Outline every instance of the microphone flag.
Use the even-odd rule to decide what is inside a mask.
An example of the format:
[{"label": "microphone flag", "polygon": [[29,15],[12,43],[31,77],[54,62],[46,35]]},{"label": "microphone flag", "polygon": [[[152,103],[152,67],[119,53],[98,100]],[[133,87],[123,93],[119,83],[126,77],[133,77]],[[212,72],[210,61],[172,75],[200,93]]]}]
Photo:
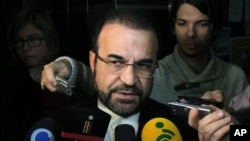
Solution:
[{"label": "microphone flag", "polygon": [[36,129],[35,132],[34,130],[31,136],[30,141],[55,141],[53,133],[47,129],[43,128],[38,128],[40,129]]},{"label": "microphone flag", "polygon": [[142,130],[142,136],[141,134],[142,141],[182,141],[182,137],[178,129],[175,125],[174,123],[169,120],[165,118],[159,117],[152,119],[145,124]]}]

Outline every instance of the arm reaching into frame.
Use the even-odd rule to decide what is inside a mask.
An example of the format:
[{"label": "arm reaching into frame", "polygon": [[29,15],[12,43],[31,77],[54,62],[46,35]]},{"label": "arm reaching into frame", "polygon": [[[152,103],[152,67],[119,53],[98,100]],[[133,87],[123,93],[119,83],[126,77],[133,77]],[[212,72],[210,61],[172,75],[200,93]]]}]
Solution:
[{"label": "arm reaching into frame", "polygon": [[45,65],[43,70],[42,72],[41,83],[41,87],[42,89],[46,88],[55,93],[58,89],[58,84],[56,80],[56,76],[58,76],[67,81],[67,86],[66,95],[72,96],[73,94],[81,98],[86,98],[87,94],[91,94],[94,92],[93,77],[92,73],[89,67],[81,62],[69,57],[64,56],[58,58],[54,61],[50,62],[50,63]]}]

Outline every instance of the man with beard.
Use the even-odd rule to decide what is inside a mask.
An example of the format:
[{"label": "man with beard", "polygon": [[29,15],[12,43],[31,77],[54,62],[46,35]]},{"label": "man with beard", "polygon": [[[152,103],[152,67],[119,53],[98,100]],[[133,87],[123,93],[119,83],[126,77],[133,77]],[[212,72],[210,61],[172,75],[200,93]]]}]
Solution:
[{"label": "man with beard", "polygon": [[[77,139],[88,140],[94,136],[101,136],[92,134],[100,134],[101,131],[95,132],[96,125],[100,129],[105,128],[104,141],[110,141],[114,140],[114,128],[120,124],[129,124],[134,128],[135,132],[133,133],[135,138],[136,133],[142,131],[142,128],[146,121],[159,116],[168,117],[168,111],[166,107],[150,99],[149,96],[152,84],[154,70],[157,66],[158,40],[158,35],[151,20],[144,16],[143,12],[122,10],[109,13],[104,18],[97,26],[93,36],[93,47],[89,52],[89,60],[92,73],[94,77],[94,85],[96,90],[92,96],[76,104],[68,112],[67,110],[62,113],[56,113],[50,117],[36,123],[27,135],[27,139],[37,136],[37,130],[42,127],[51,130],[57,141],[67,138],[76,140]],[[89,128],[90,133],[82,134],[86,130],[81,121],[94,123],[85,128],[91,127]],[[72,134],[76,131],[80,131],[79,136],[70,136],[69,132]],[[74,115],[84,113],[78,117],[76,120]],[[141,136],[138,136],[138,140],[141,140]],[[79,126],[83,126],[78,130],[77,130]],[[90,116],[85,118],[86,114]],[[73,131],[69,130],[69,128],[74,130]],[[46,127],[48,123],[50,126]],[[62,136],[60,136],[61,132],[62,130]],[[50,129],[51,125],[54,126]]]},{"label": "man with beard", "polygon": [[[58,113],[42,120],[33,126],[27,136],[27,140],[37,138],[45,132],[55,137],[55,141],[64,140],[98,140],[113,141],[115,137],[115,129],[121,124],[130,125],[134,130],[129,134],[125,131],[121,134],[132,137],[127,140],[133,140],[133,136],[136,140],[140,141],[143,128],[145,124],[152,119],[162,117],[171,121],[176,125],[177,129],[174,133],[176,134],[177,140],[198,140],[197,131],[190,127],[186,121],[182,117],[178,117],[171,115],[167,106],[159,103],[149,97],[151,89],[154,71],[158,67],[157,60],[157,53],[159,49],[157,32],[154,27],[153,20],[146,15],[141,11],[137,11],[117,10],[106,15],[99,25],[93,37],[94,45],[89,54],[90,67],[94,77],[95,93],[89,98],[79,102],[68,110]],[[221,125],[206,131],[206,136],[211,136],[215,135],[220,138],[230,130],[223,130],[224,132],[217,132],[220,128],[229,127],[230,123],[234,122],[230,115],[223,111],[218,109],[217,111],[210,114],[208,118],[214,117],[211,123]],[[148,130],[154,130],[155,125]],[[147,136],[159,136],[153,134]],[[165,124],[164,129],[169,127]],[[225,117],[229,120],[224,120]],[[172,131],[174,129],[168,129]],[[209,126],[210,124],[205,125]]]}]

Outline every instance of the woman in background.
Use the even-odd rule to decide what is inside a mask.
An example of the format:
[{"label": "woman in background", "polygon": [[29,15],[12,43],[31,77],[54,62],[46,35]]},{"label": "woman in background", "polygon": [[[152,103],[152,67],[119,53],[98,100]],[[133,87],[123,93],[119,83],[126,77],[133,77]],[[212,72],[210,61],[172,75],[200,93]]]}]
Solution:
[{"label": "woman in background", "polygon": [[14,17],[9,26],[7,34],[7,43],[11,53],[11,60],[7,69],[6,80],[4,80],[5,84],[4,88],[7,88],[7,93],[2,93],[2,115],[5,115],[2,119],[2,132],[1,138],[4,140],[8,140],[19,141],[23,140],[25,134],[32,124],[39,119],[50,114],[54,111],[66,106],[69,106],[74,100],[74,98],[70,98],[61,93],[55,93],[51,94],[51,92],[47,90],[42,90],[40,86],[41,72],[43,70],[43,66],[58,57],[59,47],[56,30],[49,10],[44,9],[34,8],[22,9],[15,17]]}]

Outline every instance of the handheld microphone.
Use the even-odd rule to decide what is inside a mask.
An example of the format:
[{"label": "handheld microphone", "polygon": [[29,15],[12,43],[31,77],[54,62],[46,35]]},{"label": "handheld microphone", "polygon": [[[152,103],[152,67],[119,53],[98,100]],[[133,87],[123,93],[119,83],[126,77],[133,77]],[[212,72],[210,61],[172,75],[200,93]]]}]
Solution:
[{"label": "handheld microphone", "polygon": [[135,134],[135,130],[131,125],[125,124],[120,124],[122,125],[118,125],[115,129],[115,141],[135,141],[136,139]]},{"label": "handheld microphone", "polygon": [[157,141],[164,140],[169,141],[167,140],[176,141],[182,141],[182,138],[180,133],[178,129],[175,125],[174,123],[173,123],[169,120],[165,118],[159,117],[157,118],[152,119],[145,124],[142,130],[142,132],[141,137],[142,141]]},{"label": "handheld microphone", "polygon": [[39,128],[34,131],[33,132],[30,139],[32,141],[55,141],[54,138],[54,136],[52,132],[47,129],[43,128]]}]

